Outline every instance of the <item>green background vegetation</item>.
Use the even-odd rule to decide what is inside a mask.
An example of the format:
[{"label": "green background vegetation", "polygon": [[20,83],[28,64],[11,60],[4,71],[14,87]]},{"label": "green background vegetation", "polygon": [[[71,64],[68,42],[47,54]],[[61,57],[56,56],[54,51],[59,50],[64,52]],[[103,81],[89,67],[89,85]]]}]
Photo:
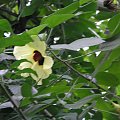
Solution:
[{"label": "green background vegetation", "polygon": [[[99,6],[99,1],[93,0],[34,0],[30,1],[26,0],[5,0],[0,2],[0,120],[71,120],[82,120],[83,118],[86,120],[120,120],[120,46],[120,17],[119,4],[110,3],[106,5],[109,7]],[[12,54],[14,46],[22,46],[32,41],[30,35],[38,35],[41,33],[47,33],[47,39],[45,42],[49,45],[48,54],[54,59],[53,72],[48,79],[43,80],[43,85],[40,86],[36,85],[35,81],[30,77],[26,78],[21,77],[20,74],[24,72],[30,73],[34,71],[30,69],[20,70],[17,68],[21,62],[26,60],[22,60],[16,61]],[[88,47],[90,45],[85,41],[83,45],[89,48],[87,50],[82,48],[76,44],[76,46],[81,48],[79,51],[75,51],[68,49],[53,50],[50,46],[55,44],[69,44],[74,41],[86,38],[97,37],[104,39],[105,43]],[[99,51],[99,55],[95,53]],[[73,46],[74,50],[75,46]]]}]

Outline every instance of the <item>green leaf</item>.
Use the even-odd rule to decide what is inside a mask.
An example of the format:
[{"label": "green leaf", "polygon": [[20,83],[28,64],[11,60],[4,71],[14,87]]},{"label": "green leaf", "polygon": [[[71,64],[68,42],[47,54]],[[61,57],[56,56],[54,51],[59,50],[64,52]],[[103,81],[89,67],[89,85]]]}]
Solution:
[{"label": "green leaf", "polygon": [[70,88],[71,87],[66,85],[67,83],[63,81],[64,82],[61,82],[57,84],[54,86],[43,89],[41,89],[39,90],[40,94],[44,94],[51,93],[59,94],[64,93],[69,91]]},{"label": "green leaf", "polygon": [[82,5],[91,1],[95,1],[93,0],[80,0],[79,3],[81,5]]},{"label": "green leaf", "polygon": [[0,55],[4,50],[4,48],[0,48]]},{"label": "green leaf", "polygon": [[0,19],[0,35],[3,36],[5,32],[12,32],[12,29],[10,23],[5,19]]},{"label": "green leaf", "polygon": [[77,120],[77,115],[78,117],[77,113],[73,112],[75,113],[68,112],[70,113],[66,113],[61,116],[61,119],[66,120]]},{"label": "green leaf", "polygon": [[77,22],[77,20],[73,22],[71,21],[65,23],[64,26],[65,31],[66,39],[69,39],[69,42],[71,42],[76,39],[79,39],[81,35],[82,37],[83,34],[90,35],[87,37],[91,37],[91,33],[89,29],[89,28],[94,29],[96,29],[96,27],[95,23],[89,20],[90,17],[92,16],[93,12],[89,11],[91,12],[81,12],[79,16],[79,20]]},{"label": "green leaf", "polygon": [[[36,113],[40,113],[41,110],[45,108],[43,107],[47,104],[35,104],[37,105],[33,105],[26,110],[25,113],[26,115],[30,117],[30,116],[34,116]],[[39,119],[39,118],[38,117],[38,119]]]},{"label": "green leaf", "polygon": [[110,72],[116,75],[119,74],[120,74],[120,61],[114,61],[109,69],[109,73]]},{"label": "green leaf", "polygon": [[111,103],[107,101],[103,100],[105,99],[99,98],[97,99],[96,108],[99,109],[106,111],[113,111],[114,109]]},{"label": "green leaf", "polygon": [[75,16],[74,14],[59,14],[57,15],[51,15],[47,17],[43,18],[41,24],[47,24],[48,26],[48,27],[52,28],[62,23],[71,18]]},{"label": "green leaf", "polygon": [[84,105],[97,97],[101,96],[99,95],[101,94],[93,94],[95,95],[88,96],[78,101],[73,104],[67,104],[66,103],[65,108],[72,109],[79,109]]},{"label": "green leaf", "polygon": [[80,115],[78,117],[79,120],[83,120],[81,119],[85,118],[85,116],[96,104],[95,100],[93,103],[92,101],[92,104],[83,110],[81,114],[80,112]]},{"label": "green leaf", "polygon": [[24,34],[16,35],[12,35],[11,37],[5,38],[1,37],[3,38],[0,38],[0,48],[3,48],[13,46],[13,45],[18,46],[22,46],[28,43],[33,41],[31,37],[26,33],[22,33]]},{"label": "green leaf", "polygon": [[56,26],[71,18],[74,17],[74,14],[70,14],[76,11],[79,7],[79,2],[75,2],[67,6],[66,7],[59,10],[58,10],[52,14],[47,17],[43,18],[42,20],[42,24],[48,24],[49,28],[50,26],[51,28]]},{"label": "green leaf", "polygon": [[[25,99],[24,97],[21,101],[20,106],[21,107],[25,106],[31,103],[30,99],[31,98],[27,97]],[[24,92],[24,91],[23,90],[23,92]]]},{"label": "green leaf", "polygon": [[106,42],[102,44],[101,43],[99,47],[100,51],[105,51],[114,49],[119,47],[120,45],[120,36],[118,36],[115,40],[108,42]]},{"label": "green leaf", "polygon": [[[97,8],[97,1],[95,0],[91,0],[93,1],[88,2],[88,4],[84,5],[80,8],[81,11],[85,11],[87,12],[90,11],[88,12],[93,11],[95,12]],[[85,2],[81,3],[84,4],[84,3]],[[86,0],[85,1],[86,3]],[[87,0],[87,1],[88,1],[89,0]]]},{"label": "green leaf", "polygon": [[37,74],[33,69],[29,68],[24,68],[26,69],[20,70],[15,74],[27,73],[31,73],[37,76]]},{"label": "green leaf", "polygon": [[116,95],[120,95],[120,86],[119,84],[116,88]]},{"label": "green leaf", "polygon": [[[110,104],[112,103],[104,100],[105,99],[100,98],[98,100],[97,98],[96,108],[102,112],[103,119],[108,120],[119,120],[118,117],[120,117],[116,115],[116,111],[113,110],[115,110],[112,104]],[[112,112],[114,114],[109,114]],[[97,118],[96,120],[98,120]]]},{"label": "green leaf", "polygon": [[100,11],[96,16],[95,14],[95,18],[97,18],[99,20],[103,20],[108,19],[114,16],[115,15],[114,12],[110,11],[112,12],[104,11]]},{"label": "green leaf", "polygon": [[12,1],[10,0],[3,0],[5,1],[0,1],[0,4],[7,4]]},{"label": "green leaf", "polygon": [[118,60],[119,61],[114,61],[109,69],[109,72],[115,75],[119,80],[119,85],[120,83],[120,61]]},{"label": "green leaf", "polygon": [[68,91],[70,88],[70,87],[63,85],[58,85],[60,86],[56,86],[49,88],[51,87],[44,89],[42,92],[41,90],[41,94],[45,93],[43,94],[48,93],[54,93],[58,94],[68,92]]},{"label": "green leaf", "polygon": [[75,2],[67,6],[66,7],[56,11],[56,12],[50,15],[46,18],[43,18],[42,20],[42,24],[48,24],[49,27],[52,28],[58,25],[71,18],[74,17],[74,14],[70,14],[76,11],[79,7],[79,2]]},{"label": "green leaf", "polygon": [[75,12],[79,7],[79,2],[77,2],[79,1],[75,2],[59,10],[58,10],[54,13],[51,15],[62,14],[69,14]]},{"label": "green leaf", "polygon": [[119,82],[116,76],[110,73],[106,72],[99,72],[96,76],[97,82],[98,84],[108,86],[116,86],[120,83]]},{"label": "green leaf", "polygon": [[[77,84],[74,90],[73,89],[73,94],[74,92],[75,96],[82,98],[86,97],[87,96],[92,95],[91,91],[92,87],[91,89],[89,88],[84,88],[80,87],[80,85],[81,84]],[[79,85],[79,87],[77,86]],[[80,80],[81,80],[81,79],[80,78]]]},{"label": "green leaf", "polygon": [[[120,52],[120,47],[117,48],[112,50],[111,54],[110,54],[108,59],[105,61],[104,60],[104,64],[99,68],[99,71],[103,71],[107,69],[111,66],[112,62],[116,60],[120,57],[119,50]],[[100,56],[95,57],[91,62],[93,62],[93,64],[95,67],[99,65],[100,61],[104,58],[105,54],[105,52],[102,52],[98,55]]]},{"label": "green leaf", "polygon": [[24,83],[21,88],[21,92],[23,97],[31,97],[32,95],[32,86],[27,83]]},{"label": "green leaf", "polygon": [[31,62],[25,59],[20,59],[22,60],[18,60],[13,63],[12,64],[10,67],[11,69],[16,68],[23,62]]},{"label": "green leaf", "polygon": [[118,14],[114,16],[109,20],[108,25],[108,27],[112,35],[114,35],[120,33],[120,14]]},{"label": "green leaf", "polygon": [[12,32],[12,29],[10,23],[5,19],[0,19],[0,30],[6,32]]},{"label": "green leaf", "polygon": [[93,116],[93,119],[96,120],[103,120],[103,117],[101,112],[97,111]]},{"label": "green leaf", "polygon": [[44,24],[40,25],[29,30],[26,32],[30,35],[38,35],[40,31],[44,29],[47,25],[48,24]]},{"label": "green leaf", "polygon": [[27,6],[23,8],[20,16],[24,17],[27,16],[32,15],[36,10],[42,6],[43,6],[43,0],[32,0],[31,5],[29,6]]}]

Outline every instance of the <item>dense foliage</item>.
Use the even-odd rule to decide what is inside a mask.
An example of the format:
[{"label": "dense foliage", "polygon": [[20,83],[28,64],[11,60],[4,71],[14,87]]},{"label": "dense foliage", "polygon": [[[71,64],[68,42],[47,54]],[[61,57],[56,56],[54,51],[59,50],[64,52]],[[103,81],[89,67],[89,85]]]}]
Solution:
[{"label": "dense foliage", "polygon": [[[72,120],[120,120],[120,39],[120,20],[119,1],[113,0],[66,0],[1,0],[0,3],[0,120]],[[33,42],[33,36],[39,36],[39,38],[47,44],[46,49],[46,54],[53,58],[54,63],[52,67],[52,72],[48,78],[42,80],[42,85],[38,85],[32,76],[25,77],[20,74],[32,74],[36,75],[37,69],[26,68],[24,69],[18,69],[18,65],[29,60],[23,59],[16,60],[13,53],[15,46],[21,46],[21,50],[26,44]],[[42,56],[39,52],[34,51],[36,55]],[[34,54],[34,60],[38,60]],[[44,33],[44,37],[40,38]],[[40,46],[42,50],[44,46]]]}]

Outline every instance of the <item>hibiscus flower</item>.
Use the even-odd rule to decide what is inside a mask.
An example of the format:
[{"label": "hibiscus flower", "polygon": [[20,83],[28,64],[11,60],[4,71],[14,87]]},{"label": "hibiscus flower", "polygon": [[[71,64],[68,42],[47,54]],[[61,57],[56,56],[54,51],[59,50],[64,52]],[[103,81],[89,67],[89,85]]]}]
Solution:
[{"label": "hibiscus flower", "polygon": [[33,69],[35,72],[36,70],[37,76],[32,73],[31,74],[27,73],[22,73],[21,76],[26,77],[31,76],[35,81],[36,79],[37,84],[40,85],[42,84],[42,79],[44,79],[48,78],[51,73],[52,73],[52,69],[51,68],[53,65],[53,59],[50,57],[46,55],[46,44],[45,42],[40,40],[38,36],[35,35],[31,36],[33,40],[34,41],[27,44],[24,46],[15,46],[14,49],[13,53],[16,59],[18,60],[25,59],[31,62],[24,62],[22,63],[17,67],[21,70],[26,68],[30,68]]}]

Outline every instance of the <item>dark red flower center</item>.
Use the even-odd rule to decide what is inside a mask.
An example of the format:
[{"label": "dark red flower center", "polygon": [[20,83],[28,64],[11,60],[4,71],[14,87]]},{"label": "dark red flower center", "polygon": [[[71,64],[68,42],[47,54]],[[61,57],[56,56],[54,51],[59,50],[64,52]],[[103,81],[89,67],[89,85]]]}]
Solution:
[{"label": "dark red flower center", "polygon": [[33,58],[36,63],[37,60],[39,65],[43,65],[44,61],[44,58],[39,51],[35,50],[34,53]]}]

